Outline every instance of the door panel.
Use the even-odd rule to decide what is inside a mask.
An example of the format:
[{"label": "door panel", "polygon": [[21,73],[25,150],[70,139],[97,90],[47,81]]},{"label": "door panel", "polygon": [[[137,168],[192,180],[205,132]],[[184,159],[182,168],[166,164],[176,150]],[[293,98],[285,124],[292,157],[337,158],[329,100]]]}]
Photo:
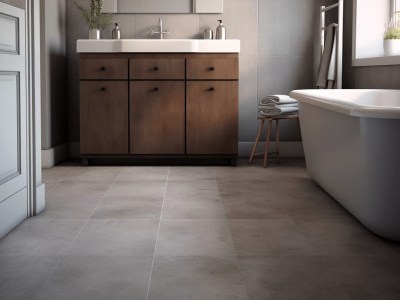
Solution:
[{"label": "door panel", "polygon": [[238,144],[238,117],[237,113],[238,107],[238,100],[237,95],[238,85],[238,81],[204,81],[200,82],[187,82],[187,89],[186,118],[186,132],[187,154],[217,154],[236,155]]},{"label": "door panel", "polygon": [[131,114],[130,141],[130,154],[185,154],[185,86],[184,82],[174,81],[169,82],[151,81],[143,82],[132,82],[130,88],[131,93],[130,106]]},{"label": "door panel", "polygon": [[27,112],[26,77],[25,26],[25,14],[24,10],[2,3],[0,3],[0,104],[0,221],[0,237],[28,216],[27,171],[27,132],[26,128],[27,124]]}]

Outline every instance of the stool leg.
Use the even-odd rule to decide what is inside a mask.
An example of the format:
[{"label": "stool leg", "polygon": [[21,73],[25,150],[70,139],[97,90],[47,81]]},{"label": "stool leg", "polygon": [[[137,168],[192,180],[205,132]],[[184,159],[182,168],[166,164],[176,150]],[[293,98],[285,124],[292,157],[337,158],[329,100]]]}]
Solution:
[{"label": "stool leg", "polygon": [[277,119],[276,122],[276,141],[277,145],[276,149],[277,153],[278,163],[280,163],[280,132],[279,119]]},{"label": "stool leg", "polygon": [[263,126],[264,128],[265,119],[261,119],[255,143],[253,147],[252,152],[249,161],[250,165],[251,164],[255,154],[257,146],[259,142],[260,137],[262,132]]},{"label": "stool leg", "polygon": [[269,120],[268,128],[267,131],[267,135],[265,149],[264,158],[263,167],[266,168],[267,164],[268,154],[270,142],[271,129],[272,125],[272,120]]}]

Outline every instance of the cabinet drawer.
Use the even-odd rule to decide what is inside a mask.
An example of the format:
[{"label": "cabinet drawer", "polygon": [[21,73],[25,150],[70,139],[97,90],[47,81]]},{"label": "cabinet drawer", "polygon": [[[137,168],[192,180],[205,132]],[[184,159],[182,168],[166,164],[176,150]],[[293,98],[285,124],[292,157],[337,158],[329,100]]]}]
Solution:
[{"label": "cabinet drawer", "polygon": [[128,81],[114,81],[110,82],[104,81],[81,81],[80,86],[80,144],[81,154],[128,154],[128,119],[129,115],[128,108]]},{"label": "cabinet drawer", "polygon": [[143,80],[165,79],[176,80],[185,79],[185,59],[130,59],[130,79],[137,80]]},{"label": "cabinet drawer", "polygon": [[80,58],[80,79],[112,79],[114,80],[119,79],[121,80],[128,79],[128,59],[118,58]]},{"label": "cabinet drawer", "polygon": [[187,79],[190,80],[216,80],[221,79],[230,80],[234,80],[238,79],[238,59],[234,58],[210,58],[212,59],[204,58],[192,58],[187,60]]}]

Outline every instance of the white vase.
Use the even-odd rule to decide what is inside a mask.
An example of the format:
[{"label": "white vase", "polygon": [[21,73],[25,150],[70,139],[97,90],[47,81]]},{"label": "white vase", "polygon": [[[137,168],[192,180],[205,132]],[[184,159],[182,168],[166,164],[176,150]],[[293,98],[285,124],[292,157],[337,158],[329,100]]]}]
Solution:
[{"label": "white vase", "polygon": [[400,40],[398,39],[387,39],[383,41],[384,53],[385,56],[393,56],[400,55]]},{"label": "white vase", "polygon": [[100,30],[98,29],[89,29],[89,39],[100,39]]}]

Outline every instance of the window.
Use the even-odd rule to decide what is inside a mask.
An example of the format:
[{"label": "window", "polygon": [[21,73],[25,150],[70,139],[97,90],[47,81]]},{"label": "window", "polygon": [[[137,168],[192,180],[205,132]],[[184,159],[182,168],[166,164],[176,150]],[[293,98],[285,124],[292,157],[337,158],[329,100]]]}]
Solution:
[{"label": "window", "polygon": [[400,56],[384,56],[383,45],[383,34],[385,29],[385,25],[393,18],[396,22],[400,23],[400,0],[353,0],[353,66],[391,65],[400,64]]}]

